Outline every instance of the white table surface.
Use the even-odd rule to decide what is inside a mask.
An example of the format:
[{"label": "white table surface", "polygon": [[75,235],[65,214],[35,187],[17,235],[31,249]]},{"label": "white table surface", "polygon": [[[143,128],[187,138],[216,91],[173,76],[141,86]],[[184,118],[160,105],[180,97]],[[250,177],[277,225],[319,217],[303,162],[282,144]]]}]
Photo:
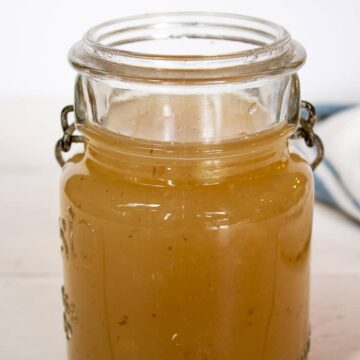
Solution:
[{"label": "white table surface", "polygon": [[[58,216],[58,177],[60,171],[53,156],[53,144],[60,135],[59,111],[66,102],[62,99],[0,99],[1,132],[0,185],[1,206],[0,213],[0,360],[65,360],[65,341],[62,325],[62,308],[60,290],[62,282],[57,220]],[[332,209],[316,203],[313,236],[312,288],[312,339],[311,360],[360,360],[360,227]]]}]

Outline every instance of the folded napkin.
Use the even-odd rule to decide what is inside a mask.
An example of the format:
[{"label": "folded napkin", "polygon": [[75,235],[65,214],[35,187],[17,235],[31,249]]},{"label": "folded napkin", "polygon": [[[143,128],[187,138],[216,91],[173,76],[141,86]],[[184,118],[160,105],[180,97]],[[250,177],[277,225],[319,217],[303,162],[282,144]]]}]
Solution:
[{"label": "folded napkin", "polygon": [[323,141],[325,149],[325,156],[321,164],[316,169],[315,174],[315,193],[316,199],[320,200],[342,211],[349,216],[360,223],[360,107],[352,107],[349,109],[338,111],[341,107],[335,106],[325,107],[323,106],[317,107],[320,120],[325,115],[334,112],[334,114],[319,122],[315,129],[316,133],[320,136]]}]

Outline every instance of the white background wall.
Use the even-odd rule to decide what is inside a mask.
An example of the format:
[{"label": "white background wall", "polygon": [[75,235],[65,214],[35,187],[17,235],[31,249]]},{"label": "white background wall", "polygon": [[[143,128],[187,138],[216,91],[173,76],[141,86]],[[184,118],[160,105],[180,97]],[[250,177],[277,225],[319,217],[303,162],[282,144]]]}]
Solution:
[{"label": "white background wall", "polygon": [[305,46],[308,52],[308,61],[300,74],[302,81],[303,97],[315,101],[360,101],[360,0],[219,0],[215,1],[207,0],[100,0],[96,1],[84,0],[11,0],[2,5],[0,15],[1,42],[0,47],[0,97],[37,95],[49,97],[66,97],[71,99],[73,87],[74,73],[68,64],[66,57],[69,47],[80,38],[86,29],[95,24],[112,18],[139,13],[159,11],[197,10],[235,12],[267,18],[283,25]]}]

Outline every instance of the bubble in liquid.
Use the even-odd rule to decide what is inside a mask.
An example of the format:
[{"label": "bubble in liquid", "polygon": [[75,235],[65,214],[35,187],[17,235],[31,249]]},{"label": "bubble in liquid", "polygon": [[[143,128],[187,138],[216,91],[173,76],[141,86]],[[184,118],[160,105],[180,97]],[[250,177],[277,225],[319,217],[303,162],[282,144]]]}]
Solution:
[{"label": "bubble in liquid", "polygon": [[255,114],[257,111],[257,105],[256,103],[252,103],[248,108],[248,113],[251,115]]},{"label": "bubble in liquid", "polygon": [[180,345],[178,341],[177,342],[178,337],[178,333],[175,333],[171,338],[171,339],[174,343],[177,347],[178,346]]}]

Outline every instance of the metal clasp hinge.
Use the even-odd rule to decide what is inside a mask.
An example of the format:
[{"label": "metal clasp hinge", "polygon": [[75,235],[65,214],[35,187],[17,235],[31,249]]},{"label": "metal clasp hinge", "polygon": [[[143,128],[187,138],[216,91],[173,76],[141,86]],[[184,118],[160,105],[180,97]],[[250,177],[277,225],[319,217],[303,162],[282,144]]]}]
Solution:
[{"label": "metal clasp hinge", "polygon": [[310,103],[306,101],[301,101],[301,108],[307,112],[307,116],[305,118],[301,115],[300,121],[300,125],[297,129],[295,133],[293,134],[292,139],[296,139],[303,138],[307,146],[311,148],[315,146],[317,152],[316,156],[314,160],[311,164],[311,169],[315,170],[322,160],[324,156],[324,147],[322,142],[319,136],[314,132],[313,127],[316,122],[317,118],[315,107]]},{"label": "metal clasp hinge", "polygon": [[68,105],[62,109],[61,114],[61,124],[63,131],[63,135],[57,142],[55,148],[55,156],[57,161],[62,168],[65,164],[65,161],[63,157],[63,152],[67,152],[70,150],[72,143],[84,143],[86,139],[82,136],[78,135],[73,135],[76,129],[75,127],[75,123],[69,124],[68,119],[68,114],[74,111],[74,105]]}]

